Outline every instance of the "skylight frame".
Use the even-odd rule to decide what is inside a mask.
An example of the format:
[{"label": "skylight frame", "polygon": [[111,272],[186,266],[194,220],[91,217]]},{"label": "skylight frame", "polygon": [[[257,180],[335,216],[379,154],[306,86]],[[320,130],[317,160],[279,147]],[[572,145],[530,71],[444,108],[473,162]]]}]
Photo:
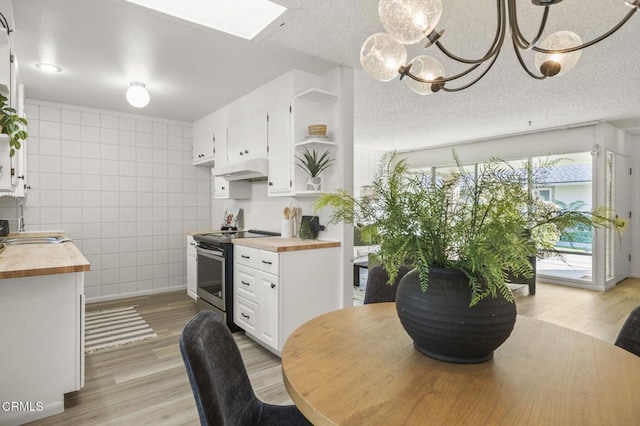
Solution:
[{"label": "skylight frame", "polygon": [[288,11],[286,7],[268,0],[182,0],[178,1],[172,0],[124,0],[130,3],[182,20],[209,28],[249,41],[253,41],[276,21]]}]

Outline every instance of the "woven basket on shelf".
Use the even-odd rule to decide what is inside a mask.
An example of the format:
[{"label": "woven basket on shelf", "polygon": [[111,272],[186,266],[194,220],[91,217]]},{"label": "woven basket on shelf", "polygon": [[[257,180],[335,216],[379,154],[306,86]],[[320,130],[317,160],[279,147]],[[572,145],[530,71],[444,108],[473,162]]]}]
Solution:
[{"label": "woven basket on shelf", "polygon": [[319,125],[312,125],[308,126],[308,134],[311,136],[326,136],[327,132],[327,125],[321,124]]}]

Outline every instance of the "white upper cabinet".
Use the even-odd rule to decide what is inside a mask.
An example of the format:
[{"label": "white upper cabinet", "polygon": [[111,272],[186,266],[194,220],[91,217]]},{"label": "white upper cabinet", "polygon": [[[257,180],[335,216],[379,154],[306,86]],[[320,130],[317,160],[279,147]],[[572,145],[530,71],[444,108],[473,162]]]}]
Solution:
[{"label": "white upper cabinet", "polygon": [[[22,141],[22,146],[20,150],[16,151],[13,157],[10,156],[9,137],[4,134],[0,134],[0,194],[7,193],[17,197],[24,197],[28,188],[26,181],[26,159],[27,141]],[[24,86],[18,85],[17,62],[12,46],[11,37],[3,27],[0,33],[0,93],[8,98],[7,105],[15,109],[20,117],[25,117],[24,110]],[[13,29],[13,22],[11,4],[4,1],[2,5],[2,12],[8,18],[9,27]]]},{"label": "white upper cabinet", "polygon": [[291,103],[288,101],[277,105],[270,109],[268,113],[268,196],[287,195],[291,193],[292,154],[291,123]]},{"label": "white upper cabinet", "polygon": [[266,157],[267,153],[267,115],[264,111],[237,121],[229,126],[227,132],[227,149],[228,163],[231,164],[248,159]]},{"label": "white upper cabinet", "polygon": [[205,133],[197,135],[194,135],[193,142],[193,165],[206,165],[213,164],[215,157],[216,138],[217,134],[214,129]]},{"label": "white upper cabinet", "polygon": [[216,112],[194,123],[193,128],[193,151],[192,164],[201,166],[226,165],[226,122],[222,114]]}]

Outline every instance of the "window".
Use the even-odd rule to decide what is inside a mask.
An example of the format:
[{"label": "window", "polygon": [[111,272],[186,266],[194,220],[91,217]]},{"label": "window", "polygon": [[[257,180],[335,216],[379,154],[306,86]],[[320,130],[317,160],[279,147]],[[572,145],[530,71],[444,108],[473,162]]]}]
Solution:
[{"label": "window", "polygon": [[548,202],[553,200],[553,193],[552,188],[536,188],[538,189],[534,189],[534,194],[541,199]]}]

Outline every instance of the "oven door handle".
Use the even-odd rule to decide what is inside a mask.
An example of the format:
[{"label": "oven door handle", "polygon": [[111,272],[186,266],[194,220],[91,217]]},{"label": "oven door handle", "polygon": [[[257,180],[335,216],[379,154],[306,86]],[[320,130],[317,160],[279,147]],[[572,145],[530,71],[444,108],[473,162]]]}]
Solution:
[{"label": "oven door handle", "polygon": [[224,253],[222,252],[210,250],[199,247],[197,249],[198,254],[199,253],[203,253],[201,254],[212,256],[220,259],[224,259]]}]

